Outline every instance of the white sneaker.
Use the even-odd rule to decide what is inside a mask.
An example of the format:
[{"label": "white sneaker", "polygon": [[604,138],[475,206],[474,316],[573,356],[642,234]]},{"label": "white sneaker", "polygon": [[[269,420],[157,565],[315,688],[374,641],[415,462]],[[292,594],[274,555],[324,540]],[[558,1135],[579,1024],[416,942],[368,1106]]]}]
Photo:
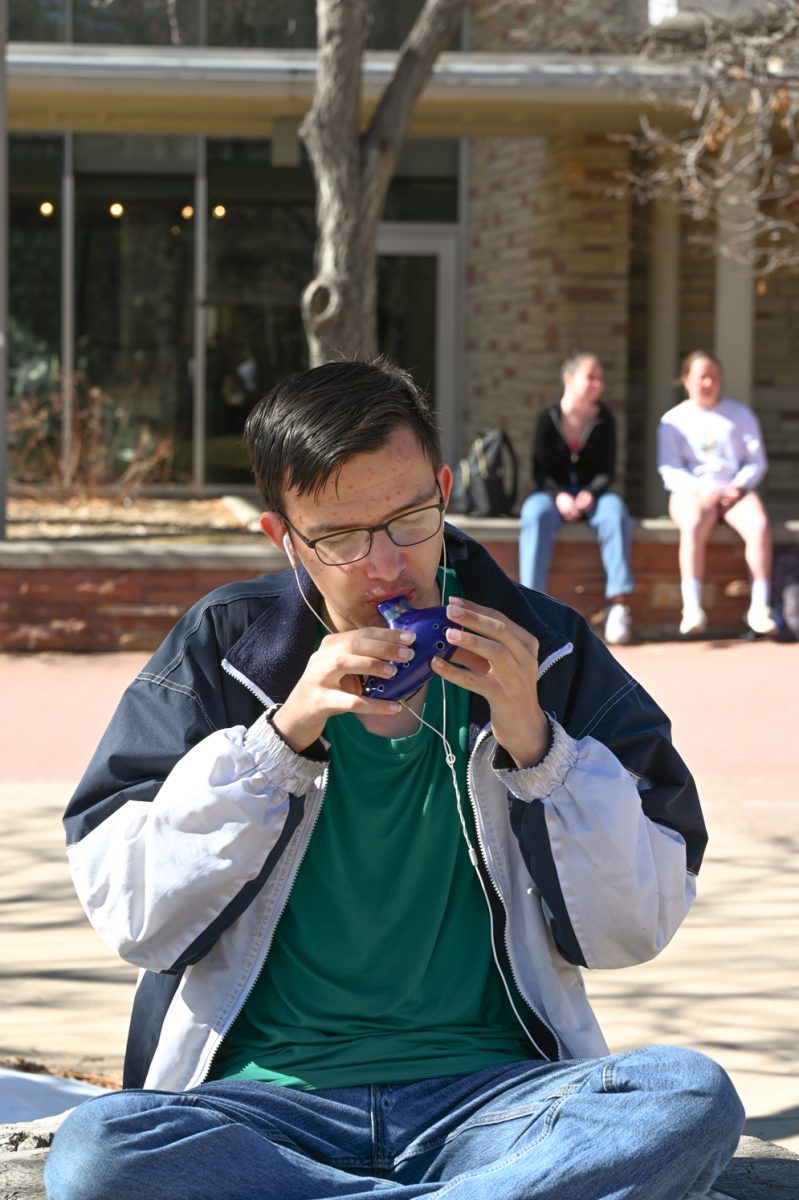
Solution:
[{"label": "white sneaker", "polygon": [[770,635],[776,633],[777,625],[771,607],[765,604],[751,604],[745,618],[747,624],[754,633],[762,635]]},{"label": "white sneaker", "polygon": [[604,635],[605,642],[610,645],[626,645],[631,641],[632,633],[631,613],[629,607],[620,603],[615,603],[610,605],[605,622]]},{"label": "white sneaker", "polygon": [[700,605],[696,605],[683,608],[681,621],[679,627],[679,634],[682,636],[688,636],[703,633],[707,626],[707,615]]}]

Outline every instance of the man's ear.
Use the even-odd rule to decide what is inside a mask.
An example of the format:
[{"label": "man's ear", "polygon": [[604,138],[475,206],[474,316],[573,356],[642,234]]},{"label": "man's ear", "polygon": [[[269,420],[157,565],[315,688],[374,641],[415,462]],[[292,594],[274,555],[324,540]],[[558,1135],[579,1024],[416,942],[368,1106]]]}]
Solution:
[{"label": "man's ear", "polygon": [[283,538],[287,531],[282,518],[276,511],[267,511],[260,514],[259,519],[259,525],[261,530],[278,549],[283,550]]},{"label": "man's ear", "polygon": [[438,472],[437,477],[445,503],[448,502],[453,483],[453,473],[450,467],[443,463]]}]

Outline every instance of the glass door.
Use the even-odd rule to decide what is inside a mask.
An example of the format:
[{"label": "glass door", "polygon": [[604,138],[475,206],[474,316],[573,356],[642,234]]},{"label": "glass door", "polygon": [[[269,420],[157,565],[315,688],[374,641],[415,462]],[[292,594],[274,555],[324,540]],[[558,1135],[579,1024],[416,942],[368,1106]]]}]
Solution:
[{"label": "glass door", "polygon": [[432,224],[386,223],[381,224],[378,239],[378,348],[396,365],[408,370],[428,394],[439,416],[445,462],[454,462],[459,451],[459,413],[455,399],[461,392],[459,374],[462,358],[459,342],[461,323],[457,300],[459,293],[457,278],[459,259],[457,230]]},{"label": "glass door", "polygon": [[[298,299],[313,270],[313,209],[308,205],[258,204],[250,199],[225,197],[224,214],[210,221],[208,240],[209,279],[206,307],[205,422],[205,482],[211,484],[247,485],[252,480],[241,438],[244,421],[254,401],[281,378],[307,365],[307,352]],[[378,240],[378,348],[393,362],[409,371],[429,395],[439,415],[445,460],[454,461],[458,443],[454,397],[461,392],[456,375],[461,356],[457,351],[457,231],[445,227],[404,222],[381,224]]]}]

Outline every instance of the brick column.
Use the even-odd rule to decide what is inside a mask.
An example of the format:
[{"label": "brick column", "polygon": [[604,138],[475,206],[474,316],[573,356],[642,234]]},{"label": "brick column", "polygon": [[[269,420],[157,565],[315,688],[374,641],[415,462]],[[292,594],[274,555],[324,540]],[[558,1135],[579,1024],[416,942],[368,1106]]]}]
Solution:
[{"label": "brick column", "polygon": [[[754,339],[754,272],[750,260],[753,250],[748,195],[750,181],[745,177],[733,181],[720,197],[718,208],[718,241],[720,250],[716,258],[715,323],[714,332],[715,351],[724,368],[723,393],[751,405],[753,390]],[[734,247],[735,257],[724,253],[724,247]]]},{"label": "brick column", "polygon": [[[598,353],[605,363],[607,382],[605,398],[619,422],[619,446],[626,445],[627,361],[629,286],[629,208],[626,200],[613,194],[626,169],[627,149],[598,135],[569,135],[556,138],[476,139],[471,143],[468,200],[466,327],[466,432],[469,437],[488,427],[503,424],[516,447],[523,468],[522,495],[530,488],[529,453],[532,426],[538,410],[560,394],[560,363],[576,346]],[[626,471],[620,457],[620,482]]]}]

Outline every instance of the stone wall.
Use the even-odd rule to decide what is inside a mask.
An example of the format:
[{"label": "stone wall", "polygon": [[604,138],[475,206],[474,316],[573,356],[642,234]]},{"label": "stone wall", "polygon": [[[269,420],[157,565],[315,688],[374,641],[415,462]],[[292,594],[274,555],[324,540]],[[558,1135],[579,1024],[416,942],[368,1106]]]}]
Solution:
[{"label": "stone wall", "polygon": [[[530,488],[529,449],[535,413],[560,394],[560,363],[577,347],[598,352],[606,366],[606,400],[617,416],[620,448],[626,443],[629,282],[629,204],[612,194],[627,166],[627,148],[598,135],[570,135],[547,139],[479,139],[470,144],[467,250],[465,435],[470,438],[489,426],[500,425],[507,430],[518,452],[523,470],[521,496]],[[623,488],[625,463],[623,452],[619,459],[619,486]]]},{"label": "stone wall", "polygon": [[523,473],[522,496],[529,488],[529,447],[533,415],[552,395],[557,385],[556,356],[553,352],[552,284],[559,267],[545,233],[549,204],[547,181],[548,148],[545,139],[475,139],[470,146],[469,163],[466,314],[465,433],[468,441],[485,428],[498,425],[506,429],[518,453]]}]

